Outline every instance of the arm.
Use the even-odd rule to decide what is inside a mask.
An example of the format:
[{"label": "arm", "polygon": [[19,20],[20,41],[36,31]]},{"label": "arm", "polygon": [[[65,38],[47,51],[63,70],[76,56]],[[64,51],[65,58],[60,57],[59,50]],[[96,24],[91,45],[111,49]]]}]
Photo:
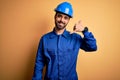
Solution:
[{"label": "arm", "polygon": [[33,80],[42,80],[42,74],[45,63],[45,62],[44,58],[45,60],[43,52],[44,51],[43,48],[43,43],[42,39],[41,39],[39,44],[37,53],[36,58],[35,66],[34,69],[34,73],[32,79]]},{"label": "arm", "polygon": [[91,32],[85,31],[83,33],[84,37],[82,41],[81,49],[85,50],[86,51],[96,51],[97,49],[96,40]]},{"label": "arm", "polygon": [[96,51],[97,49],[96,40],[91,32],[88,32],[88,28],[87,27],[83,27],[81,23],[81,21],[79,21],[76,25],[75,23],[74,29],[73,27],[74,32],[82,32],[84,36],[85,37],[81,40],[82,42],[81,47],[80,48],[86,51]]}]

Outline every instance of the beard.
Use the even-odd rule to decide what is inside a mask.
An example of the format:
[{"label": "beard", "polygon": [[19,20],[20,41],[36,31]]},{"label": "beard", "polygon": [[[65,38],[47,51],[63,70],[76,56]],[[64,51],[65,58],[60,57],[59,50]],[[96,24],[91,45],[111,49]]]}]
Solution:
[{"label": "beard", "polygon": [[55,22],[55,25],[58,30],[62,30],[62,29],[66,28],[67,24],[66,24],[61,21],[57,22]]}]

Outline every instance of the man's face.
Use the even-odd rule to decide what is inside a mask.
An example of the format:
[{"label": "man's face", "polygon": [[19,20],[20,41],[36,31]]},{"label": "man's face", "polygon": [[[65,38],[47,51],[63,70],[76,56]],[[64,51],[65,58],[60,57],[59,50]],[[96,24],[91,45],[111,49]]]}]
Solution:
[{"label": "man's face", "polygon": [[55,24],[56,28],[60,30],[64,29],[67,25],[70,19],[70,17],[64,14],[60,13],[56,13],[55,18]]}]

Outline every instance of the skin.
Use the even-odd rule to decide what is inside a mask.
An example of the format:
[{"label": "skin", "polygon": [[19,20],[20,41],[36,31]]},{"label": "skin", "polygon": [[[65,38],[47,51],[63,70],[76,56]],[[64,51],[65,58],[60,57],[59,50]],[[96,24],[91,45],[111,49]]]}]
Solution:
[{"label": "skin", "polygon": [[[70,17],[68,15],[60,13],[57,12],[55,15],[55,30],[58,35],[62,34],[64,31],[66,27],[70,20]],[[73,31],[71,33],[77,32],[81,32],[85,29],[84,28],[82,24],[81,21],[77,21],[79,22],[75,24],[73,28]]]}]

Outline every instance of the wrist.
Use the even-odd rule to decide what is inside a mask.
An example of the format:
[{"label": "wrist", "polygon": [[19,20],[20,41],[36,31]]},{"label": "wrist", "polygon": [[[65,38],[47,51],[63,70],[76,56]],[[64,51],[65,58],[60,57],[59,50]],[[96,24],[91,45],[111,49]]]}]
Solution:
[{"label": "wrist", "polygon": [[88,27],[85,27],[83,31],[81,32],[83,33],[88,32]]}]

